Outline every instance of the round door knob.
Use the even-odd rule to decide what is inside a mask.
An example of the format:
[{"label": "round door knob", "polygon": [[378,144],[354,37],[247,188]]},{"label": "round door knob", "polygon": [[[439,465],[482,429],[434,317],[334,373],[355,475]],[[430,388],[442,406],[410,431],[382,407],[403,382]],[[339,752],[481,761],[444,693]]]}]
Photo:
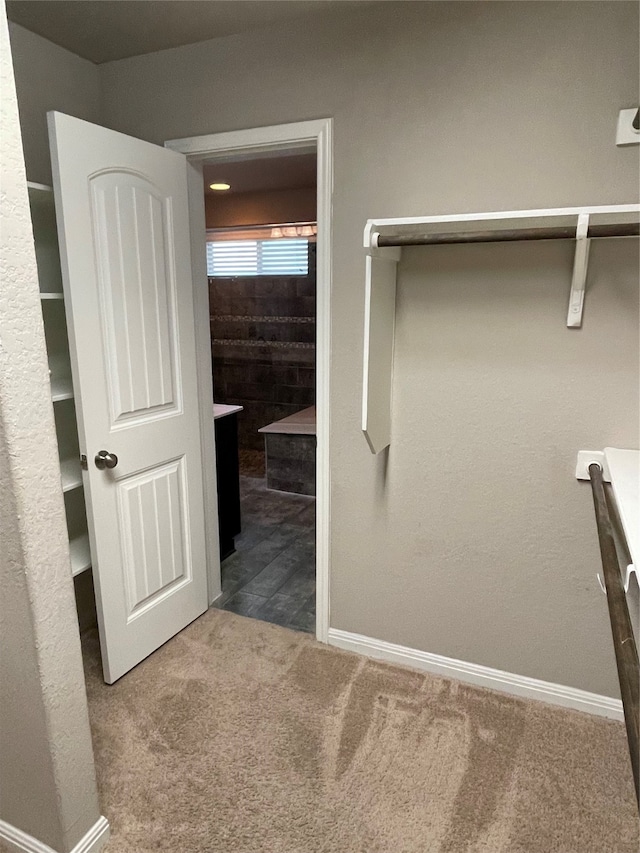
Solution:
[{"label": "round door knob", "polygon": [[97,468],[102,470],[106,468],[111,469],[115,468],[118,463],[118,457],[115,455],[105,450],[101,450],[96,455],[94,460]]}]

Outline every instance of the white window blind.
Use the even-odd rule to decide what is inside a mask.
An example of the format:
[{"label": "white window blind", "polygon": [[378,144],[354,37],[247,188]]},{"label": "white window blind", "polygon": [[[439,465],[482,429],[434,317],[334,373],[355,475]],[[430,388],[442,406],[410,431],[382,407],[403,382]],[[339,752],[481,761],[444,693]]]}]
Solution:
[{"label": "white window blind", "polygon": [[210,236],[206,244],[208,276],[216,277],[257,276],[302,276],[308,274],[308,238],[248,239],[224,239],[218,240]]}]

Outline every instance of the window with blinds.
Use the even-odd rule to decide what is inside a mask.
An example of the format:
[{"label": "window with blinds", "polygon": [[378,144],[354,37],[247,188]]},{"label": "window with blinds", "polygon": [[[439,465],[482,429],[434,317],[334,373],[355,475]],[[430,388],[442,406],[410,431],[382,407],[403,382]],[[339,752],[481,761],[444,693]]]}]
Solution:
[{"label": "window with blinds", "polygon": [[260,276],[303,276],[308,274],[308,238],[249,239],[230,239],[225,234],[225,240],[209,236],[206,246],[208,276],[215,277]]}]

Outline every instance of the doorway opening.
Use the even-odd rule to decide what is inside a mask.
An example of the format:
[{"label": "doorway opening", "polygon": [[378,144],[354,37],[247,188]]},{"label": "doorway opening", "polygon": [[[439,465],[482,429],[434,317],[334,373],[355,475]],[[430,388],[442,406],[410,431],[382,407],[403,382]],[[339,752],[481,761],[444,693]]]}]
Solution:
[{"label": "doorway opening", "polygon": [[215,423],[218,510],[222,594],[213,605],[235,613],[315,634],[316,604],[315,598],[316,386],[316,303],[317,165],[315,152],[293,152],[247,160],[203,161],[207,272]]},{"label": "doorway opening", "polygon": [[[322,642],[328,642],[329,616],[330,489],[329,464],[329,399],[331,262],[331,216],[333,181],[332,156],[332,119],[318,119],[308,121],[213,134],[167,141],[164,146],[187,156],[196,328],[197,366],[201,415],[205,502],[207,510],[207,557],[210,605],[224,605],[227,591],[223,587],[226,565],[221,573],[217,502],[216,459],[210,417],[215,361],[212,365],[212,330],[206,254],[202,246],[206,228],[203,194],[205,165],[248,164],[260,160],[278,159],[302,155],[313,155],[316,164],[315,311],[315,637]],[[258,507],[267,514],[269,460],[265,461],[265,478],[255,477],[260,471],[260,458],[246,454],[243,460],[244,475],[255,482],[244,482],[245,522],[256,531],[261,521],[252,514],[252,507]],[[306,420],[308,424],[282,424],[289,415],[256,425],[269,454],[268,443],[276,444],[273,459],[284,456],[277,444],[295,431],[298,441],[309,432],[310,406],[300,403],[293,414],[295,420]],[[295,514],[312,516],[313,496],[293,492],[287,497],[288,501],[308,502]],[[250,545],[249,535],[244,541],[241,532],[235,539],[233,547]],[[269,225],[292,225],[293,217],[287,216]],[[308,620],[313,621],[313,600],[306,599]],[[276,309],[270,306],[264,313],[244,313],[244,317],[261,317]],[[240,310],[255,312],[256,308],[245,302]],[[246,336],[253,321],[244,320]],[[313,533],[306,534],[308,552]],[[216,323],[214,319],[214,352],[216,347]],[[281,489],[269,489],[277,498]],[[251,459],[256,465],[251,478]],[[258,488],[255,480],[266,480]],[[221,343],[221,348],[235,346]],[[272,240],[283,239],[269,234]],[[310,326],[307,316],[303,325]],[[270,605],[276,608],[277,599]]]}]

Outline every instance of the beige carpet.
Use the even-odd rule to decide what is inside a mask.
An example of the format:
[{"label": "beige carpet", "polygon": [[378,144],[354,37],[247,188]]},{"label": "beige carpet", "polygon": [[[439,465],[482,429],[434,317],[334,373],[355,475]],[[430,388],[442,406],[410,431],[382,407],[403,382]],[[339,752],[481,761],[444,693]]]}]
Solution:
[{"label": "beige carpet", "polygon": [[112,687],[103,684],[94,645],[87,655],[89,701],[103,811],[113,826],[109,853],[177,853],[530,853],[638,853],[638,826],[623,725],[381,664],[322,646],[308,636],[213,609]]}]

